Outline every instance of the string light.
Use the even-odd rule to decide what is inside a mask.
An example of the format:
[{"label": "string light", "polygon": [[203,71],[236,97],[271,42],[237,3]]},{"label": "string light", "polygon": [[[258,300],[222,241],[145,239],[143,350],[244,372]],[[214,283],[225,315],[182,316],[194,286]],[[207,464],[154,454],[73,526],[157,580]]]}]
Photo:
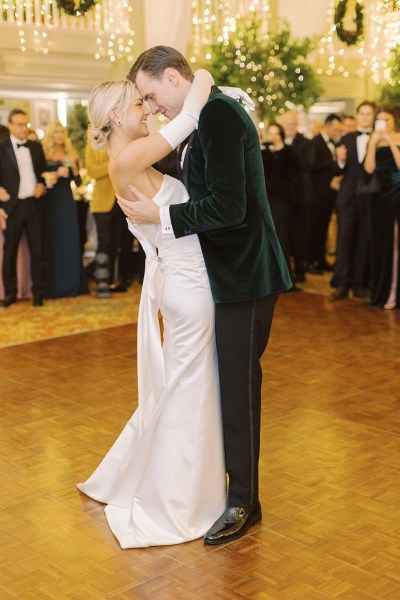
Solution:
[{"label": "string light", "polygon": [[122,58],[132,63],[135,32],[129,27],[133,10],[127,0],[98,0],[92,9],[77,16],[69,16],[57,6],[55,0],[0,0],[1,22],[11,23],[17,26],[21,52],[32,50],[37,53],[48,54],[54,43],[48,36],[57,29],[84,29],[91,33],[97,31],[95,58],[99,59],[106,56],[112,63]]},{"label": "string light", "polygon": [[[372,0],[364,3],[364,36],[357,46],[349,47],[342,43],[336,35],[336,26],[333,22],[334,14],[335,0],[331,0],[327,13],[328,32],[321,40],[318,52],[317,74],[321,75],[339,75],[347,78],[352,74],[362,79],[370,74],[374,84],[379,85],[390,80],[390,71],[388,65],[393,49],[400,44],[400,0]],[[349,69],[349,64],[355,64],[353,71]]]},{"label": "string light", "polygon": [[133,9],[126,0],[121,0],[117,2],[114,0],[103,0],[103,3],[97,3],[95,9],[95,21],[99,34],[96,41],[97,45],[97,50],[95,54],[95,58],[107,57],[112,62],[124,58],[129,62],[133,61],[134,32],[130,26],[130,19]]},{"label": "string light", "polygon": [[270,13],[269,0],[254,0],[250,3],[246,3],[238,0],[193,0],[191,5],[192,11],[192,55],[190,59],[193,64],[198,60],[202,61],[202,52],[205,52],[209,46],[217,42],[227,46],[232,35],[237,29],[237,21],[242,18],[251,15],[259,19],[262,25],[262,32],[267,35]]}]

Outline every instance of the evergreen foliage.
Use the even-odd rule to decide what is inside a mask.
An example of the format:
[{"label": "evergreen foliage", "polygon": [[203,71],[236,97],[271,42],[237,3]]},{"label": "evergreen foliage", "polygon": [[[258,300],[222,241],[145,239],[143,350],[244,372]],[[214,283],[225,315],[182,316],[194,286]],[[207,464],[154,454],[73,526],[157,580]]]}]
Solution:
[{"label": "evergreen foliage", "polygon": [[392,57],[389,63],[390,72],[390,76],[387,83],[381,88],[380,101],[384,104],[388,104],[392,106],[400,106],[400,45],[397,45],[392,52]]},{"label": "evergreen foliage", "polygon": [[86,142],[86,134],[89,122],[87,112],[87,108],[80,103],[76,103],[68,112],[67,119],[67,126],[68,134],[74,147],[78,154],[80,159],[83,161]]},{"label": "evergreen foliage", "polygon": [[229,39],[228,43],[215,42],[208,50],[210,58],[205,65],[212,73],[217,85],[224,85],[243,88],[256,102],[256,109],[260,120],[273,120],[294,105],[302,105],[307,109],[318,99],[322,92],[322,87],[312,67],[307,61],[307,57],[316,48],[316,39],[306,37],[302,40],[296,40],[292,38],[289,26],[286,22],[276,31],[267,36],[262,33],[261,21],[254,17],[238,19],[236,34]]}]

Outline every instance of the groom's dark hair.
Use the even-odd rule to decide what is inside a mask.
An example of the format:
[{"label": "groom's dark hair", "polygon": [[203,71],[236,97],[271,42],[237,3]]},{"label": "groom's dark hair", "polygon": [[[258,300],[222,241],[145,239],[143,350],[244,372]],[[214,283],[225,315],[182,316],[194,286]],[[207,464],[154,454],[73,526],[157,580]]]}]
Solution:
[{"label": "groom's dark hair", "polygon": [[171,47],[159,45],[151,48],[143,52],[137,59],[127,75],[127,79],[131,80],[134,83],[139,70],[151,77],[157,79],[161,79],[165,69],[169,67],[177,70],[185,80],[192,81],[194,76],[189,64],[183,55],[177,50]]}]

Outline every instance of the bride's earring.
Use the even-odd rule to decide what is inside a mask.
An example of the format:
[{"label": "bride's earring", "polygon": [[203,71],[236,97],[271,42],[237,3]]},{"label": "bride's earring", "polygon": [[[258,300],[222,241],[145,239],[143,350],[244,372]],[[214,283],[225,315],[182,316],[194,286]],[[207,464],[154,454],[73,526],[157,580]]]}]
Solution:
[{"label": "bride's earring", "polygon": [[118,118],[117,123],[117,125],[120,126],[121,124],[121,122]]}]

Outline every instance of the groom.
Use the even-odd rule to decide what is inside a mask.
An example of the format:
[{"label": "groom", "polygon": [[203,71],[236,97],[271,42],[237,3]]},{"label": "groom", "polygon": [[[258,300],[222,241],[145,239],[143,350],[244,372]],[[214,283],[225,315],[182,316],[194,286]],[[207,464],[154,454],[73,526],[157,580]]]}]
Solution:
[{"label": "groom", "polygon": [[[135,190],[138,201],[133,203],[119,199],[121,208],[135,223],[161,223],[163,233],[173,232],[177,237],[198,233],[204,256],[213,297],[216,305],[215,326],[221,393],[221,400],[226,466],[229,478],[228,507],[203,538],[206,544],[219,544],[240,538],[250,526],[261,520],[258,484],[258,467],[260,440],[261,389],[262,377],[260,359],[267,345],[276,301],[279,293],[291,287],[288,271],[275,231],[266,194],[263,167],[257,130],[245,110],[236,101],[215,90],[201,113],[197,130],[183,150],[182,177],[190,197],[188,203],[161,208]],[[128,75],[150,106],[153,114],[162,114],[171,119],[179,113],[192,82],[193,74],[185,58],[174,48],[158,46],[141,53]]]}]

